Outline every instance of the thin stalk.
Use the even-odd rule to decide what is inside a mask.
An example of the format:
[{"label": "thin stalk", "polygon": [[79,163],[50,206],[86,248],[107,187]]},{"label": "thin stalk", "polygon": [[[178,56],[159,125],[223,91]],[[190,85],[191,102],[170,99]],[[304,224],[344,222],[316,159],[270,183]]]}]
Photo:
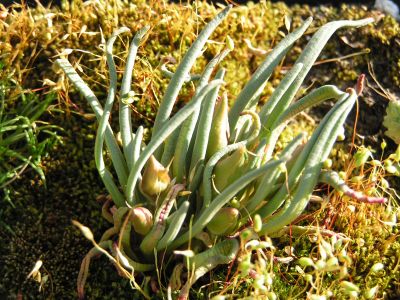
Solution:
[{"label": "thin stalk", "polygon": [[[201,108],[199,106],[188,119],[182,124],[178,139],[176,144],[176,148],[174,156],[174,160],[172,165],[173,169],[173,173],[176,178],[178,182],[183,182],[182,181],[190,172],[190,165],[188,170],[188,166],[189,159],[192,155],[192,153],[189,153],[190,146],[195,130],[197,123],[200,128],[203,124],[198,121],[199,117]],[[229,49],[225,49],[224,51],[217,55],[208,63],[203,72],[196,88],[196,93],[204,87],[208,82],[214,69],[221,60],[230,52]],[[218,85],[212,94],[210,94],[210,97],[215,94],[218,95],[219,87]],[[218,77],[214,79],[223,79]]]},{"label": "thin stalk", "polygon": [[[103,157],[103,146],[109,118],[111,114],[111,111],[115,96],[117,87],[117,74],[112,52],[114,43],[118,35],[129,30],[128,28],[122,27],[114,32],[106,44],[106,55],[110,78],[110,84],[107,98],[102,115],[100,119],[95,142],[95,160],[98,171],[108,191],[109,191],[114,202],[119,207],[124,206],[125,202],[124,196],[119,190],[112,177],[111,173],[107,169]],[[125,177],[122,184],[126,184],[126,178]]]},{"label": "thin stalk", "polygon": [[266,58],[262,64],[258,68],[252,76],[238,96],[229,113],[229,118],[230,132],[233,133],[241,112],[245,109],[255,94],[259,89],[269,78],[275,68],[293,45],[295,41],[301,37],[312,22],[312,18],[308,18],[300,27],[293,32],[287,35],[274,49]]},{"label": "thin stalk", "polygon": [[[77,90],[81,93],[88,102],[95,114],[98,121],[99,121],[103,114],[103,109],[99,101],[93,92],[85,83],[82,79],[74,69],[67,59],[57,59],[56,63],[64,72],[69,79],[73,84]],[[128,170],[125,159],[119,147],[112,130],[109,124],[106,124],[105,139],[106,145],[110,153],[112,162],[117,174],[120,184],[123,185],[126,183],[126,179],[128,175]]]},{"label": "thin stalk", "polygon": [[133,165],[133,154],[132,132],[131,115],[130,111],[129,104],[122,101],[123,97],[130,92],[131,88],[132,75],[136,57],[138,49],[140,42],[149,29],[149,26],[145,26],[136,33],[134,37],[130,46],[129,53],[127,59],[123,76],[120,94],[119,109],[119,117],[121,136],[124,154],[129,170]]},{"label": "thin stalk", "polygon": [[188,74],[198,56],[202,53],[202,50],[209,37],[215,29],[223,20],[227,15],[233,5],[229,5],[223,10],[211,21],[203,29],[185,55],[175,72],[168,86],[158,111],[153,128],[153,136],[156,136],[158,132],[168,120],[172,111],[175,100],[180,90],[183,85]]}]

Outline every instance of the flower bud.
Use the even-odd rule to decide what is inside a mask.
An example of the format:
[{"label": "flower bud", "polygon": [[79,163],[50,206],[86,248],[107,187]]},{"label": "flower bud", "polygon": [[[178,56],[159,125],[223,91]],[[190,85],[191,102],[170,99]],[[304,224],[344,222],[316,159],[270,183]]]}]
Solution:
[{"label": "flower bud", "polygon": [[235,228],[237,224],[239,212],[236,208],[229,207],[225,207],[220,210],[217,213],[207,226],[207,229],[212,233],[216,235],[227,235],[231,233]]},{"label": "flower bud", "polygon": [[223,191],[229,185],[242,176],[246,170],[246,165],[248,161],[248,156],[247,151],[245,146],[241,146],[229,156],[219,161],[216,165],[214,169],[214,176],[215,174],[214,182],[215,186],[219,192]]},{"label": "flower bud", "polygon": [[221,149],[228,145],[228,134],[229,130],[228,115],[228,99],[225,93],[220,102],[216,105],[211,128],[209,136],[209,140],[207,148],[206,156],[208,160],[213,154],[214,154]]},{"label": "flower bud", "polygon": [[137,207],[132,209],[132,213],[130,219],[131,222],[135,231],[136,232],[142,235],[146,235],[151,229],[153,225],[153,217],[151,213],[147,208],[141,207]]},{"label": "flower bud", "polygon": [[169,170],[159,163],[154,156],[151,156],[147,163],[147,165],[143,174],[142,180],[140,185],[142,192],[149,196],[156,196],[163,192],[168,186],[170,182],[170,177],[168,173]]}]

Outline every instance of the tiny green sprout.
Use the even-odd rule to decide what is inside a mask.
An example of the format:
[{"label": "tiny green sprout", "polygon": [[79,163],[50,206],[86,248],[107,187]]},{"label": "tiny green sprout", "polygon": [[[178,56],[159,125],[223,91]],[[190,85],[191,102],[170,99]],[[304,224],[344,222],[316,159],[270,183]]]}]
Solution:
[{"label": "tiny green sprout", "polygon": [[313,282],[313,276],[310,274],[306,274],[305,273],[304,278],[306,281],[307,282],[312,284]]},{"label": "tiny green sprout", "polygon": [[349,265],[353,264],[352,263],[352,260],[347,254],[346,250],[342,249],[340,252],[338,257],[339,261],[340,261]]},{"label": "tiny green sprout", "polygon": [[230,205],[230,206],[237,209],[240,208],[240,201],[235,197],[231,200]]},{"label": "tiny green sprout", "polygon": [[343,126],[342,125],[339,129],[339,132],[337,137],[337,141],[344,141],[345,139],[345,130]]},{"label": "tiny green sprout", "polygon": [[368,299],[374,299],[379,287],[378,286],[374,286],[376,287],[373,287],[369,289],[367,289],[364,293],[365,298]]},{"label": "tiny green sprout", "polygon": [[347,176],[346,172],[342,171],[341,171],[338,173],[340,178],[344,180],[348,179],[347,178]]},{"label": "tiny green sprout", "polygon": [[373,157],[372,154],[372,153],[368,148],[362,147],[356,152],[356,153],[354,156],[355,167],[359,167],[365,164],[368,160],[368,159]]},{"label": "tiny green sprout", "polygon": [[295,270],[300,274],[304,276],[305,274],[304,270],[298,265],[295,265]]},{"label": "tiny green sprout", "polygon": [[391,174],[394,174],[398,171],[396,167],[392,165],[387,165],[385,168],[386,171]]},{"label": "tiny green sprout", "polygon": [[352,299],[358,299],[359,295],[359,292],[355,291],[349,291],[347,292],[351,300]]},{"label": "tiny green sprout", "polygon": [[226,37],[226,44],[229,50],[232,51],[234,50],[234,42],[230,36],[228,34]]},{"label": "tiny green sprout", "polygon": [[338,239],[335,235],[331,237],[331,244],[332,244],[335,251],[339,250],[342,247],[343,243],[343,239]]},{"label": "tiny green sprout", "polygon": [[329,268],[331,268],[339,266],[339,262],[337,258],[336,257],[332,257],[328,259],[326,263],[326,266]]},{"label": "tiny green sprout", "polygon": [[27,279],[30,279],[28,278],[33,277],[35,280],[38,276],[39,278],[41,277],[40,272],[40,268],[42,267],[43,263],[43,261],[41,260],[37,260],[33,268],[29,274],[28,273]]},{"label": "tiny green sprout", "polygon": [[285,14],[284,19],[285,26],[287,31],[290,32],[291,25],[292,21],[292,18],[289,16]]},{"label": "tiny green sprout", "polygon": [[225,300],[226,298],[226,297],[222,295],[218,295],[213,297],[209,300]]},{"label": "tiny green sprout", "polygon": [[281,163],[278,167],[280,172],[285,173],[287,172],[287,168],[285,163]]},{"label": "tiny green sprout", "polygon": [[384,139],[381,143],[381,149],[384,150],[387,146],[387,144],[385,140]]},{"label": "tiny green sprout", "polygon": [[332,160],[328,158],[328,159],[325,160],[323,164],[324,168],[329,169],[331,168],[333,164]]},{"label": "tiny green sprout", "polygon": [[297,263],[303,267],[314,266],[315,266],[315,265],[312,259],[308,257],[302,257],[296,262],[299,262]]},{"label": "tiny green sprout", "polygon": [[73,225],[74,225],[79,228],[82,233],[85,237],[86,238],[91,241],[94,241],[94,236],[90,229],[87,227],[83,225],[79,222],[75,220],[72,220]]},{"label": "tiny green sprout", "polygon": [[270,273],[266,273],[264,277],[265,277],[265,284],[268,286],[272,286],[273,282],[273,275]]},{"label": "tiny green sprout", "polygon": [[262,222],[261,218],[259,214],[256,214],[253,219],[253,227],[255,232],[260,232],[262,228]]},{"label": "tiny green sprout", "polygon": [[243,276],[247,276],[249,273],[253,265],[251,262],[251,256],[249,255],[247,255],[241,258],[242,260],[239,262],[238,269],[241,273]]},{"label": "tiny green sprout", "polygon": [[360,175],[356,176],[353,176],[350,180],[351,182],[356,183],[361,183],[363,180],[364,176]]},{"label": "tiny green sprout", "polygon": [[383,189],[388,189],[390,187],[389,183],[385,178],[381,178],[381,185]]},{"label": "tiny green sprout", "polygon": [[267,293],[266,292],[267,299],[270,300],[274,300],[278,299],[277,295],[273,292],[272,291]]},{"label": "tiny green sprout", "polygon": [[342,279],[347,277],[348,275],[348,270],[346,266],[342,266],[341,268],[340,266],[339,273],[339,278]]},{"label": "tiny green sprout", "polygon": [[384,269],[384,265],[381,263],[376,263],[371,267],[370,272],[373,273],[379,272],[379,271]]},{"label": "tiny green sprout", "polygon": [[131,104],[139,100],[136,96],[136,93],[133,91],[129,91],[129,92],[121,97],[121,102],[126,105]]},{"label": "tiny green sprout", "polygon": [[393,165],[393,161],[392,160],[388,158],[388,159],[385,160],[384,163],[385,168]]},{"label": "tiny green sprout", "polygon": [[382,164],[379,160],[374,159],[370,161],[370,164],[375,167],[379,167],[383,165]]},{"label": "tiny green sprout", "polygon": [[359,287],[356,285],[348,281],[347,281],[343,280],[345,281],[341,281],[340,285],[344,290],[345,291],[349,293],[350,292],[355,292],[359,293],[360,291]]},{"label": "tiny green sprout", "polygon": [[249,229],[247,228],[241,232],[240,235],[241,241],[244,243],[250,240],[253,235],[252,231]]},{"label": "tiny green sprout", "polygon": [[311,294],[313,295],[309,295],[308,299],[313,300],[325,300],[327,299],[325,295],[321,295]]},{"label": "tiny green sprout", "polygon": [[315,267],[316,269],[321,271],[322,270],[326,268],[326,264],[325,260],[321,259],[319,260],[315,263]]},{"label": "tiny green sprout", "polygon": [[265,284],[264,286],[265,280],[265,279],[263,275],[261,274],[257,274],[257,275],[256,279],[255,279],[253,284],[256,289],[260,289],[261,290],[266,289]]},{"label": "tiny green sprout", "polygon": [[357,238],[356,241],[357,245],[360,247],[364,246],[365,244],[365,240],[362,238]]}]

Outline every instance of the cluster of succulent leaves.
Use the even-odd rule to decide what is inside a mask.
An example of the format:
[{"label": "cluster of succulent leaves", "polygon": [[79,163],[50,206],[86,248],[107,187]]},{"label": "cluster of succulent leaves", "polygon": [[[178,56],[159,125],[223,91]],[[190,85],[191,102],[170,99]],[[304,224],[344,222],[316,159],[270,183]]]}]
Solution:
[{"label": "cluster of succulent leaves", "polygon": [[60,138],[58,136],[56,131],[60,129],[56,126],[51,125],[39,119],[55,98],[54,94],[48,94],[43,101],[40,101],[38,96],[31,92],[27,91],[17,92],[18,103],[15,108],[14,98],[15,91],[20,89],[12,78],[5,78],[0,83],[0,189],[3,193],[3,199],[11,201],[10,194],[8,187],[14,180],[18,179],[25,170],[33,169],[40,177],[43,182],[45,182],[44,174],[41,168],[41,160]]},{"label": "cluster of succulent leaves", "polygon": [[[305,32],[313,19],[308,19],[298,28],[286,36],[267,56],[238,95],[229,110],[227,93],[218,96],[226,71],[222,68],[214,71],[220,62],[234,47],[229,37],[223,50],[210,60],[200,75],[189,73],[213,31],[229,12],[228,6],[205,26],[173,73],[163,66],[163,73],[171,78],[160,105],[148,145],[143,142],[143,127],[139,127],[133,135],[130,107],[135,101],[137,95],[131,88],[131,79],[138,47],[149,28],[145,27],[137,32],[131,44],[121,85],[119,107],[119,126],[122,150],[109,123],[109,119],[117,91],[117,75],[113,53],[113,45],[118,35],[129,30],[125,27],[115,31],[105,46],[110,82],[106,101],[103,106],[66,59],[58,59],[57,64],[87,100],[99,121],[95,147],[96,167],[111,197],[103,205],[103,215],[114,226],[103,234],[100,242],[96,243],[90,229],[76,222],[86,236],[95,246],[84,259],[78,281],[78,293],[82,296],[91,258],[99,253],[105,254],[114,262],[120,273],[131,280],[132,286],[149,296],[136,281],[134,272],[155,275],[156,268],[171,269],[173,274],[167,284],[174,291],[180,291],[180,299],[186,298],[193,283],[219,264],[226,264],[233,260],[240,248],[237,233],[247,230],[256,236],[278,235],[303,212],[317,183],[321,181],[328,183],[351,197],[367,202],[384,202],[383,198],[363,196],[346,186],[336,173],[323,170],[324,164],[357,97],[356,91],[350,88],[345,92],[328,85],[316,89],[291,104],[304,79],[330,36],[341,27],[357,27],[370,23],[371,19],[356,21],[337,21],[326,24],[317,31],[291,69],[276,88],[267,102],[258,110],[257,104],[270,76],[290,48]],[[308,141],[302,133],[277,154],[274,146],[286,124],[300,112],[327,99],[334,99],[338,101],[322,120]],[[196,85],[195,93],[185,106],[171,117],[172,109],[180,90],[187,81]],[[104,155],[105,143],[116,177],[109,171]],[[186,284],[180,283],[185,273]]]}]

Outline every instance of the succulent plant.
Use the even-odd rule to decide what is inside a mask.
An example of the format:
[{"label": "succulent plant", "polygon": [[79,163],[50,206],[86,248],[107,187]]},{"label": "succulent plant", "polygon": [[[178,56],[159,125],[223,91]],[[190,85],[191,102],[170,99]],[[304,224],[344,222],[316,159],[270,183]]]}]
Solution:
[{"label": "succulent plant", "polygon": [[[145,146],[142,126],[133,135],[128,97],[131,93],[132,72],[138,47],[148,28],[144,28],[136,33],[130,48],[122,81],[119,106],[119,117],[122,145],[122,150],[109,123],[109,119],[117,89],[117,76],[112,51],[114,41],[126,28],[117,29],[108,41],[105,48],[110,77],[108,96],[103,106],[66,59],[58,59],[57,64],[91,105],[99,122],[95,145],[95,160],[100,175],[112,199],[105,203],[102,214],[114,226],[105,232],[99,244],[87,232],[88,228],[76,223],[95,246],[84,259],[78,281],[78,293],[82,297],[91,257],[102,252],[113,261],[120,273],[130,279],[134,287],[140,290],[146,298],[151,297],[137,284],[135,274],[155,276],[157,268],[172,270],[169,285],[175,290],[180,290],[179,299],[186,299],[192,284],[203,275],[220,264],[226,264],[233,260],[239,250],[238,233],[246,228],[260,237],[280,232],[304,211],[317,182],[327,182],[349,196],[371,203],[382,202],[386,199],[363,196],[349,189],[336,173],[323,170],[323,166],[357,97],[357,92],[351,88],[344,92],[330,85],[317,88],[294,103],[292,102],[305,77],[333,32],[343,27],[357,27],[371,23],[372,19],[353,21],[335,21],[322,26],[314,35],[294,65],[274,91],[269,100],[258,111],[257,103],[269,77],[291,47],[303,34],[312,22],[311,17],[283,39],[267,56],[236,98],[232,107],[228,109],[227,95],[218,96],[226,70],[222,69],[214,71],[220,62],[233,48],[231,43],[207,65],[201,75],[191,75],[190,71],[212,32],[227,15],[231,7],[227,7],[205,26],[174,72],[163,70],[171,79],[157,113],[150,141]],[[309,139],[303,133],[295,138],[280,152],[275,151],[275,145],[283,129],[292,118],[305,109],[330,98],[338,101],[322,120]],[[172,117],[172,109],[181,88],[188,81],[196,81],[196,90],[191,100]],[[107,169],[104,157],[104,143],[113,165],[116,177]],[[179,284],[185,273],[187,280],[185,285]],[[253,217],[258,225],[253,227]]]}]

